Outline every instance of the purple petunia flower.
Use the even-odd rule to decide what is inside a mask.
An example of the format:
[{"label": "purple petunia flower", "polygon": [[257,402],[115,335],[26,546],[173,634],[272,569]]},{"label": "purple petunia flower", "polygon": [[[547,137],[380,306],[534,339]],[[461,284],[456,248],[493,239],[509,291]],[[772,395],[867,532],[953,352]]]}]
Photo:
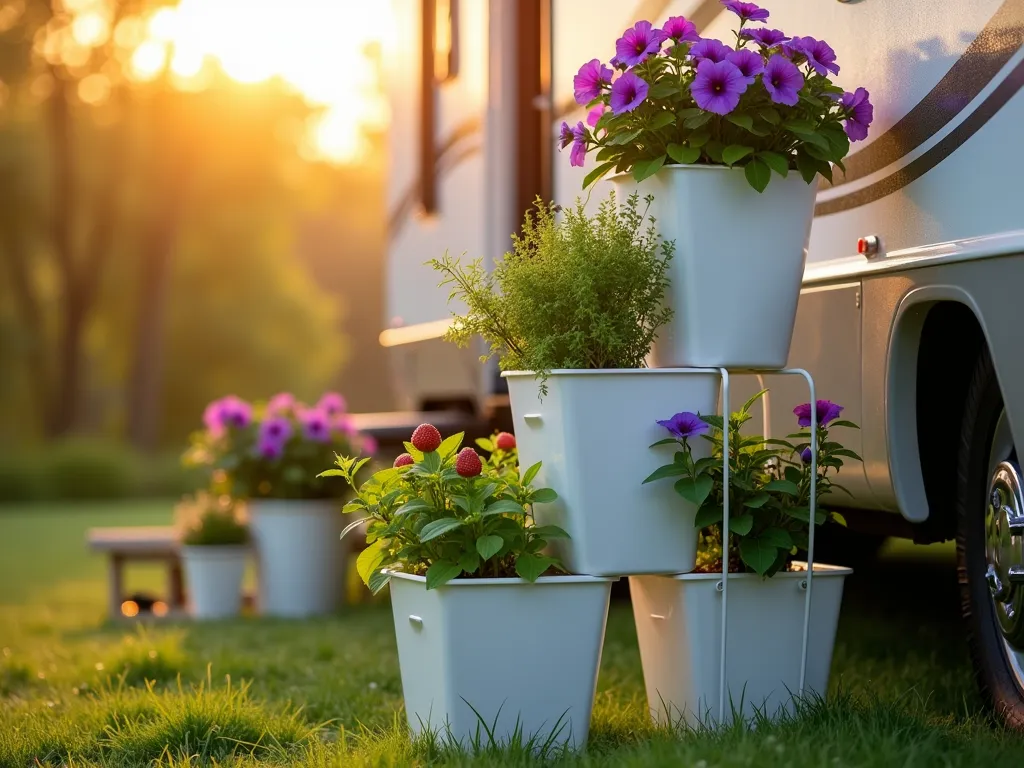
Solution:
[{"label": "purple petunia flower", "polygon": [[797,105],[799,98],[798,94],[804,85],[804,78],[795,64],[780,54],[774,54],[769,60],[764,69],[762,80],[773,102],[793,106]]},{"label": "purple petunia flower", "polygon": [[682,412],[676,414],[668,420],[659,420],[655,423],[665,428],[674,436],[679,439],[684,439],[705,433],[710,429],[710,425],[701,419],[698,415],[691,412]]},{"label": "purple petunia flower", "polygon": [[610,87],[613,71],[602,64],[599,60],[595,58],[581,66],[578,72],[573,79],[575,101],[579,104],[585,105],[602,94],[604,89]]},{"label": "purple petunia flower", "polygon": [[837,75],[840,69],[836,63],[836,55],[834,51],[826,42],[818,40],[812,37],[795,37],[784,46],[783,50],[786,55],[795,60],[800,57],[806,58],[806,62],[818,75],[825,76],[830,72]]},{"label": "purple petunia flower", "polygon": [[869,100],[869,94],[867,90],[861,87],[856,89],[854,93],[847,92],[841,97],[840,102],[847,112],[848,118],[845,123],[845,131],[851,141],[864,140],[867,136],[869,127],[873,119],[873,106]]},{"label": "purple petunia flower", "polygon": [[256,448],[256,455],[260,458],[267,460],[275,460],[279,458],[283,455],[284,448],[282,443],[271,440],[260,440]]},{"label": "purple petunia flower", "polygon": [[275,395],[269,399],[266,410],[268,414],[278,414],[287,412],[294,408],[296,402],[295,398],[291,393],[283,392]]},{"label": "purple petunia flower", "polygon": [[746,90],[748,83],[737,66],[727,61],[716,63],[710,60],[704,60],[697,66],[697,75],[691,85],[691,93],[699,108],[721,115],[727,115],[735,109],[742,93]]},{"label": "purple petunia flower", "polygon": [[340,432],[350,437],[355,435],[357,431],[354,421],[350,415],[346,414],[342,414],[331,418],[331,426],[332,430]]},{"label": "purple petunia flower", "polygon": [[378,442],[372,435],[364,435],[362,439],[362,447],[366,454],[372,455],[376,453],[378,449]]},{"label": "purple petunia flower", "polygon": [[801,459],[804,464],[811,464],[812,454],[810,447],[805,447],[801,452]]},{"label": "purple petunia flower", "polygon": [[691,47],[688,53],[695,61],[700,62],[704,60],[709,60],[716,63],[727,61],[733,49],[716,39],[710,38],[704,38]]},{"label": "purple petunia flower", "polygon": [[662,31],[666,36],[677,43],[684,42],[696,42],[700,40],[695,24],[682,16],[675,16],[669,18],[663,26]]},{"label": "purple petunia flower", "polygon": [[770,48],[789,41],[791,38],[779,30],[775,29],[757,28],[745,29],[740,32],[741,37],[753,40],[761,46],[766,48]]},{"label": "purple petunia flower", "polygon": [[347,403],[345,399],[341,394],[334,392],[326,392],[321,398],[315,407],[323,411],[329,416],[334,416],[345,412],[347,408]]},{"label": "purple petunia flower", "polygon": [[627,65],[622,62],[618,56],[613,56],[609,61],[609,66],[615,70],[620,69],[626,69]]},{"label": "purple petunia flower", "polygon": [[570,155],[570,166],[583,167],[585,163],[587,130],[582,122],[578,122],[577,126],[572,130],[574,138]]},{"label": "purple petunia flower", "polygon": [[600,119],[607,110],[608,112],[608,107],[604,105],[597,105],[589,111],[587,117],[586,122],[591,128],[595,127]]},{"label": "purple petunia flower", "polygon": [[627,66],[635,66],[641,63],[651,55],[658,53],[667,36],[663,31],[654,29],[650,21],[638,21],[634,26],[626,30],[616,42],[616,59]]},{"label": "purple petunia flower", "polygon": [[252,408],[248,403],[233,395],[229,395],[221,400],[221,417],[223,425],[236,428],[245,428],[252,422]]},{"label": "purple petunia flower", "polygon": [[564,149],[572,143],[575,137],[572,129],[567,122],[563,121],[560,128],[559,141],[559,145],[560,149]]},{"label": "purple petunia flower", "polygon": [[299,416],[299,420],[302,426],[305,438],[310,441],[322,443],[330,440],[329,414],[319,408],[314,408],[303,411]]},{"label": "purple petunia flower", "polygon": [[723,6],[728,10],[734,13],[740,18],[741,22],[754,21],[766,21],[769,17],[769,12],[753,3],[736,0],[722,0]]},{"label": "purple petunia flower", "polygon": [[[832,421],[838,418],[844,407],[827,400],[817,400],[816,405],[816,414],[818,426],[824,427]],[[794,408],[793,413],[797,416],[799,426],[808,428],[811,424],[811,407],[810,403],[805,403]]]},{"label": "purple petunia flower", "polygon": [[625,72],[612,86],[610,98],[610,105],[612,112],[616,115],[633,110],[645,100],[649,89],[647,83],[632,72]]},{"label": "purple petunia flower", "polygon": [[221,400],[215,400],[207,405],[203,414],[203,423],[206,428],[214,438],[220,437],[224,432],[225,426],[224,421],[223,404]]},{"label": "purple petunia flower", "polygon": [[742,75],[746,78],[748,85],[753,83],[757,75],[762,73],[764,69],[764,63],[760,55],[748,50],[739,50],[732,52],[729,56],[728,61],[734,64],[740,71]]},{"label": "purple petunia flower", "polygon": [[274,442],[282,445],[292,436],[292,424],[290,420],[282,416],[273,416],[266,419],[260,424],[259,436],[260,442]]}]

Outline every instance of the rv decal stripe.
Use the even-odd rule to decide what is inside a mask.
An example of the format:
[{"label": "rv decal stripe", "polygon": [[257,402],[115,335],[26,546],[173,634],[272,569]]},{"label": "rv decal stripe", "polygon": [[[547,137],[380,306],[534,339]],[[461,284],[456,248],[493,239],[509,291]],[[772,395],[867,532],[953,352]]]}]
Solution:
[{"label": "rv decal stripe", "polygon": [[[933,137],[970,103],[989,83],[1024,43],[1024,0],[1007,0],[933,89],[887,132],[860,151],[850,155],[845,161],[846,175],[833,186],[838,187],[865,177],[897,161]],[[830,186],[823,180],[822,190]]]},{"label": "rv decal stripe", "polygon": [[815,208],[815,216],[823,216],[851,209],[876,201],[901,189],[922,176],[952,154],[979,130],[1015,95],[1024,87],[1024,61],[1022,61],[973,113],[937,144],[905,167],[882,180],[849,194],[817,204]]}]

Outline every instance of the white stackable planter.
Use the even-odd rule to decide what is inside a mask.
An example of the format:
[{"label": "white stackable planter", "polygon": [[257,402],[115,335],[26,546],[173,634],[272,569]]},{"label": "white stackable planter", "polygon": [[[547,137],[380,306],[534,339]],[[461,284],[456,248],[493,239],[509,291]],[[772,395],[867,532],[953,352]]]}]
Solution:
[{"label": "white stackable planter", "polygon": [[758,193],[747,184],[743,169],[708,165],[670,165],[638,185],[628,173],[611,178],[621,200],[633,191],[655,196],[650,213],[656,218],[660,237],[676,245],[669,272],[671,282],[666,303],[676,311],[672,321],[660,330],[649,361],[653,367],[724,367],[734,369],[780,369],[787,364],[812,221],[817,181],[808,186],[795,170],[784,179],[774,174],[765,193]]},{"label": "white stackable planter", "polygon": [[339,540],[344,523],[338,502],[334,500],[267,500],[249,501],[250,528],[257,559],[259,583],[258,605],[261,615],[292,618],[327,614],[339,609],[344,595],[346,550]]},{"label": "white stackable planter", "polygon": [[[661,723],[709,724],[719,721],[722,623],[722,573],[630,577],[630,588],[648,700],[653,719]],[[734,711],[749,719],[758,710],[772,717],[791,705],[800,688],[802,640],[805,620],[806,572],[783,572],[765,580],[754,574],[730,574],[729,581],[725,719],[729,721]],[[830,668],[845,577],[853,571],[847,568],[814,564],[804,693],[826,695]]]},{"label": "white stackable planter", "polygon": [[429,592],[422,577],[393,572],[390,585],[405,706],[411,732],[438,732],[443,739],[449,735],[466,747],[477,737],[486,746],[491,727],[497,743],[507,742],[518,729],[525,739],[582,747],[588,735],[605,630],[612,579],[577,576],[542,577],[532,584],[518,579],[458,579]]},{"label": "white stackable planter", "polygon": [[[543,462],[533,486],[554,488],[560,497],[555,503],[535,505],[534,514],[538,525],[555,524],[567,530],[571,539],[552,542],[569,572],[601,576],[688,572],[694,567],[697,547],[696,508],[676,493],[670,480],[641,485],[656,468],[672,461],[674,446],[647,447],[670,435],[656,423],[682,411],[713,413],[717,408],[720,377],[718,373],[657,369],[623,370],[552,370],[543,399],[539,397],[540,380],[531,372],[506,372],[521,469]],[[703,440],[693,441],[695,457],[709,455]]]},{"label": "white stackable planter", "polygon": [[211,546],[182,546],[181,554],[188,591],[191,615],[197,619],[216,619],[238,616],[242,601],[241,588],[249,547],[239,545]]}]

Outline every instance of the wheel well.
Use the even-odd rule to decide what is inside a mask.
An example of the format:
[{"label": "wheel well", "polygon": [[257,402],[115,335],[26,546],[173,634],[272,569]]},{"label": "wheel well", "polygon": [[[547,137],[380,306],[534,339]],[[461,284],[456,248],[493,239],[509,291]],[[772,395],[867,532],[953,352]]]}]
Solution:
[{"label": "wheel well", "polygon": [[916,406],[917,440],[922,475],[929,512],[927,521],[915,527],[914,540],[923,543],[947,540],[955,536],[958,451],[968,389],[977,360],[985,344],[982,328],[971,309],[957,301],[937,302],[929,308],[921,331],[916,368]]}]

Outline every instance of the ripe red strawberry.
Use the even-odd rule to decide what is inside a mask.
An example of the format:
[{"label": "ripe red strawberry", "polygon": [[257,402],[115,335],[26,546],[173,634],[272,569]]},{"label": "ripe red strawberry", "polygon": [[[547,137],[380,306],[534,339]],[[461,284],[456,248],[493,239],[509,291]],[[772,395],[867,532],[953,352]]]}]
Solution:
[{"label": "ripe red strawberry", "polygon": [[482,463],[478,454],[471,447],[466,447],[461,450],[457,456],[456,467],[457,472],[460,476],[468,478],[478,476],[482,470]]},{"label": "ripe red strawberry", "polygon": [[505,432],[501,432],[496,436],[495,443],[496,448],[503,451],[509,451],[516,448],[516,440],[513,434]]},{"label": "ripe red strawberry", "polygon": [[410,454],[406,453],[401,453],[395,460],[393,466],[396,468],[413,464],[414,460]]},{"label": "ripe red strawberry", "polygon": [[416,449],[424,453],[428,453],[437,450],[443,440],[440,433],[432,424],[420,424],[414,431],[411,438],[412,443]]}]

